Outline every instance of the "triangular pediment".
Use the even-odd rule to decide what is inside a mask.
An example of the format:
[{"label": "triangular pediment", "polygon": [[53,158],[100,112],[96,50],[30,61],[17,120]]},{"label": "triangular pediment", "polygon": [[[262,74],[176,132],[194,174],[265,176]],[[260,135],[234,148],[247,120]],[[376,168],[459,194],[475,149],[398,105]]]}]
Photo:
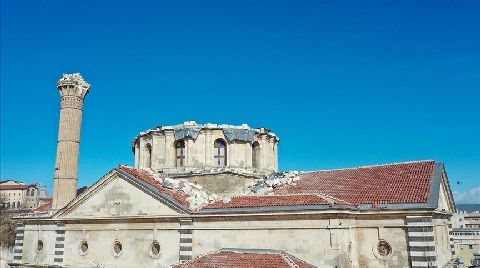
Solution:
[{"label": "triangular pediment", "polygon": [[434,190],[438,190],[438,198],[436,206],[436,209],[442,211],[451,213],[455,213],[455,209],[456,210],[454,201],[450,186],[449,184],[448,177],[443,164],[441,162],[438,167],[439,171],[437,175],[439,178],[438,186],[439,187]]},{"label": "triangular pediment", "polygon": [[59,211],[55,216],[59,218],[104,218],[127,217],[170,216],[178,215],[186,213],[179,207],[177,207],[168,200],[163,198],[162,195],[151,190],[150,187],[144,187],[141,181],[136,181],[130,177],[125,176],[115,169],[97,182],[83,194],[75,199],[64,208]]}]

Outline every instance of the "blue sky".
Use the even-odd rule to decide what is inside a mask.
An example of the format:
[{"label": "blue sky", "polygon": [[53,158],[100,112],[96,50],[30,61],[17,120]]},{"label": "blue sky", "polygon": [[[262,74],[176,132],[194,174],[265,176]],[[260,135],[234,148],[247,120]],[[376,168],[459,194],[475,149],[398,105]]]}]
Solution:
[{"label": "blue sky", "polygon": [[1,178],[40,182],[52,187],[60,102],[55,83],[63,73],[80,72],[93,87],[86,100],[81,144],[79,185],[89,185],[118,164],[134,164],[129,142],[139,132],[155,126],[177,124],[186,121],[239,124],[271,128],[281,139],[279,150],[280,168],[300,170],[328,169],[426,159],[444,161],[454,190],[463,202],[473,202],[480,191],[480,65],[480,1],[140,1],[37,1],[3,0],[1,7]]}]

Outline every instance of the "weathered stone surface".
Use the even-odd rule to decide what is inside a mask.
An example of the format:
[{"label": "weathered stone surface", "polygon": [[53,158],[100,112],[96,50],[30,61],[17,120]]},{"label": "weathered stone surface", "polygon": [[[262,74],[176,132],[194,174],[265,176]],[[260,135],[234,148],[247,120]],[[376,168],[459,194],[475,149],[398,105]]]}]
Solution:
[{"label": "weathered stone surface", "polygon": [[[133,139],[132,148],[135,155],[135,167],[142,169],[151,168],[158,171],[170,174],[194,172],[202,172],[206,170],[216,171],[236,169],[251,172],[267,173],[278,170],[278,163],[277,148],[279,141],[278,137],[270,131],[262,128],[258,129],[252,129],[245,124],[240,126],[209,124],[201,125],[191,121],[180,125],[172,126],[159,126],[141,133]],[[224,166],[216,163],[214,142],[219,139],[223,140],[226,145],[225,157],[226,161]],[[185,146],[182,154],[183,160],[179,163],[177,153],[176,142],[184,141]],[[255,141],[259,146],[255,152],[252,146]]]}]

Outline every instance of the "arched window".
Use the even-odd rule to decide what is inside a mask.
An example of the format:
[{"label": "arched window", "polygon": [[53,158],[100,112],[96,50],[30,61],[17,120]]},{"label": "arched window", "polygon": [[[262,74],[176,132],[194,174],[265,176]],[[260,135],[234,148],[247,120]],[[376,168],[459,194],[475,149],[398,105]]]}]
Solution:
[{"label": "arched window", "polygon": [[18,200],[17,204],[17,208],[20,208],[20,202]]},{"label": "arched window", "polygon": [[252,162],[253,168],[259,168],[260,166],[260,144],[256,141],[252,143]]},{"label": "arched window", "polygon": [[184,140],[179,140],[175,143],[176,161],[176,165],[177,167],[181,167],[184,166],[185,154],[185,144]]},{"label": "arched window", "polygon": [[145,167],[147,168],[151,168],[152,158],[152,148],[150,144],[148,142],[145,146],[145,154],[146,152],[145,161]]},{"label": "arched window", "polygon": [[30,194],[30,189],[27,189],[26,195],[29,196]]},{"label": "arched window", "polygon": [[15,202],[12,202],[12,208],[15,208]]},{"label": "arched window", "polygon": [[214,164],[216,164],[218,166],[226,166],[227,156],[226,148],[226,144],[224,140],[222,139],[216,139],[214,143]]},{"label": "arched window", "polygon": [[35,190],[36,189],[31,189],[31,196],[34,196]]}]

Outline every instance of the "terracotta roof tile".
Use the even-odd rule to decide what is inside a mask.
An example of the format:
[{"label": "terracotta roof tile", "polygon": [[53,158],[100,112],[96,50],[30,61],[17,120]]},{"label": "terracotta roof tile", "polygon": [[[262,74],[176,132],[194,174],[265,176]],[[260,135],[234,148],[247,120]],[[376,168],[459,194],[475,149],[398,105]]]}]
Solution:
[{"label": "terracotta roof tile", "polygon": [[88,186],[84,186],[82,187],[77,189],[76,194],[76,196],[78,196],[90,188]]},{"label": "terracotta roof tile", "polygon": [[346,202],[339,200],[334,199],[317,194],[300,194],[280,195],[258,196],[240,196],[234,197],[228,202],[219,201],[208,205],[204,208],[208,209],[227,208],[259,207],[272,206],[290,206],[313,205],[325,205],[342,204],[349,205]]},{"label": "terracotta roof tile", "polygon": [[53,201],[53,197],[49,202],[33,210],[33,212],[47,212],[51,210]]},{"label": "terracotta roof tile", "polygon": [[23,185],[19,184],[17,185],[0,185],[0,190],[24,190],[30,188],[36,188],[36,186],[32,184]]},{"label": "terracotta roof tile", "polygon": [[283,186],[275,189],[275,193],[280,195],[291,194],[320,193],[340,199],[355,205],[364,204],[388,204],[411,203],[424,203],[428,202],[432,180],[434,173],[435,161],[419,161],[417,162],[411,162],[346,169],[318,171],[304,173],[299,181],[294,185]]},{"label": "terracotta roof tile", "polygon": [[150,174],[146,171],[132,168],[125,166],[119,166],[119,170],[120,169],[126,172],[132,176],[143,181],[148,184],[154,187],[161,192],[169,195],[181,204],[184,205],[188,205],[189,203],[187,200],[187,196],[181,193],[163,187],[161,182],[157,180]]},{"label": "terracotta roof tile", "polygon": [[271,268],[286,268],[295,267],[296,264],[300,268],[312,268],[313,266],[297,258],[282,251],[276,251],[273,253],[266,253],[258,252],[260,253],[248,252],[235,252],[222,250],[222,251],[211,253],[197,258],[189,262],[172,266],[178,268],[212,268],[216,267],[229,268],[250,268],[254,267]]}]

